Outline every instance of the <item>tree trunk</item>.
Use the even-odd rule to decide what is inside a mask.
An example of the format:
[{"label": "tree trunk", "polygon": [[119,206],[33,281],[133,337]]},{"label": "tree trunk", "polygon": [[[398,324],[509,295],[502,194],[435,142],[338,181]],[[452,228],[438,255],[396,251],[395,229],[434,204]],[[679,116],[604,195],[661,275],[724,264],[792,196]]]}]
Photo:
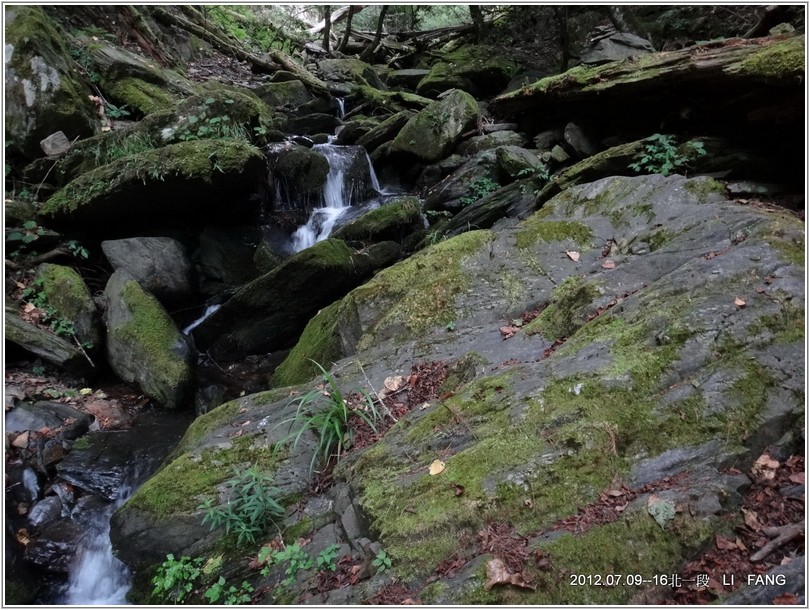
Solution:
[{"label": "tree trunk", "polygon": [[559,36],[559,42],[561,50],[560,72],[565,72],[568,68],[568,64],[570,56],[569,45],[568,22],[568,6],[554,6],[554,12],[557,23]]},{"label": "tree trunk", "polygon": [[[334,24],[350,16],[350,15],[358,13],[364,9],[367,5],[350,5],[339,8],[331,13],[331,24]],[[313,35],[322,31],[326,24],[325,19],[317,24],[309,28],[309,33]]]},{"label": "tree trunk", "polygon": [[370,46],[366,48],[360,56],[359,59],[363,61],[370,59],[377,48],[381,39],[384,19],[389,7],[388,5],[382,5],[378,21],[377,28],[374,40]]},{"label": "tree trunk", "polygon": [[347,46],[351,31],[353,15],[355,11],[353,6],[348,6],[349,10],[347,15],[346,28],[342,39],[338,47],[337,51],[343,52]]},{"label": "tree trunk", "polygon": [[331,20],[331,5],[324,5],[324,23],[325,23],[323,31],[323,43],[322,45],[325,51],[328,53],[330,49]]},{"label": "tree trunk", "polygon": [[479,5],[469,5],[468,7],[473,23],[476,38],[478,42],[484,42],[486,35],[486,26],[481,9]]}]

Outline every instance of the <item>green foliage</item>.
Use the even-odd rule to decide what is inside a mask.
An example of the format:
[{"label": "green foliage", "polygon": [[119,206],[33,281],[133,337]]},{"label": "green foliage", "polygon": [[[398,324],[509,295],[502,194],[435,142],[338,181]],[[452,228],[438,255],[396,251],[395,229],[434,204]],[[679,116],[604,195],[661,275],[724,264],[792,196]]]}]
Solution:
[{"label": "green foliage", "polygon": [[[176,129],[172,139],[179,141],[228,138],[250,142],[250,134],[244,125],[234,122],[228,114],[212,115],[211,105],[215,103],[215,99],[208,96],[194,114],[190,114],[183,119]],[[234,99],[225,99],[224,104],[234,104]]]},{"label": "green foliage", "polygon": [[218,580],[205,591],[203,597],[209,600],[211,604],[215,604],[219,602],[223,605],[243,605],[251,602],[251,593],[255,590],[247,581],[243,581],[239,588],[233,585],[229,585],[223,576],[220,576]]},{"label": "green foliage", "polygon": [[501,185],[487,177],[482,177],[477,179],[470,184],[470,194],[461,198],[461,204],[465,206],[473,203],[497,190]]},{"label": "green foliage", "polygon": [[337,570],[337,566],[336,561],[338,552],[340,545],[336,544],[332,544],[318,554],[316,558],[316,567],[320,570],[328,570],[334,572]]},{"label": "green foliage", "polygon": [[276,500],[280,490],[272,485],[272,476],[260,472],[254,467],[243,470],[233,467],[234,476],[226,482],[230,499],[223,505],[214,505],[215,500],[209,498],[197,508],[206,510],[202,523],[211,522],[211,529],[224,525],[227,534],[236,533],[238,544],[255,543],[256,536],[262,532],[266,525],[284,516],[285,510]]},{"label": "green foliage", "polygon": [[372,565],[376,568],[378,572],[383,572],[391,567],[392,563],[385,550],[380,550],[377,554],[374,560],[372,561]]},{"label": "green foliage", "polygon": [[106,116],[112,119],[118,119],[123,117],[130,116],[130,112],[126,109],[128,105],[117,106],[109,102],[105,102],[106,110],[105,109]]},{"label": "green foliage", "polygon": [[[322,372],[323,389],[312,390],[298,399],[297,415],[283,423],[292,422],[291,428],[297,424],[297,430],[291,433],[287,440],[294,438],[293,447],[297,445],[306,430],[314,431],[318,439],[317,449],[313,456],[310,467],[311,473],[316,460],[319,455],[325,464],[334,456],[339,460],[343,452],[352,442],[353,432],[349,425],[349,419],[355,414],[364,421],[376,432],[375,422],[382,419],[368,393],[364,391],[360,392],[364,403],[363,408],[352,408],[344,398],[333,377],[318,362],[312,361]],[[328,401],[326,408],[310,414],[305,413],[306,409],[322,397],[326,397]]]},{"label": "green foliage", "polygon": [[[542,163],[536,167],[526,168],[519,171],[517,175],[520,178],[531,178],[537,186],[533,191],[534,196],[538,196],[542,187],[550,180],[551,176],[549,168],[546,164]],[[528,192],[528,186],[525,184],[521,186],[521,192],[525,193]]]},{"label": "green foliage", "polygon": [[54,307],[48,302],[46,293],[42,290],[44,278],[38,278],[21,291],[20,296],[23,300],[33,305],[41,312],[40,321],[45,324],[55,333],[60,336],[70,338],[75,338],[76,331],[72,322],[60,316]]},{"label": "green foliage", "polygon": [[83,46],[72,46],[69,51],[71,56],[75,61],[79,68],[82,75],[86,78],[89,83],[94,84],[101,82],[101,76],[96,70],[92,60],[88,52],[87,47]]},{"label": "green foliage", "polygon": [[[299,544],[295,543],[280,550],[274,550],[268,546],[263,547],[258,554],[258,564],[265,564],[261,571],[262,576],[268,576],[271,566],[286,564],[285,573],[285,579],[280,583],[287,588],[295,582],[298,572],[311,569],[315,565],[311,557],[303,550]],[[325,564],[333,570],[330,566],[334,564],[334,559],[338,545],[332,545],[323,551],[318,557],[318,568]]]},{"label": "green foliage", "polygon": [[201,566],[204,559],[200,558],[192,559],[186,555],[175,561],[174,554],[168,554],[165,561],[158,568],[152,579],[153,588],[152,595],[165,602],[175,604],[181,603],[189,597],[202,573]]},{"label": "green foliage", "polygon": [[80,244],[77,240],[69,240],[66,245],[69,251],[77,258],[84,259],[84,260],[88,259],[89,254],[87,249]]},{"label": "green foliage", "polygon": [[690,161],[707,154],[702,142],[693,141],[687,142],[684,146],[684,151],[680,152],[677,146],[675,137],[671,135],[654,134],[644,140],[644,150],[636,156],[636,161],[627,166],[639,173],[657,173],[667,176],[676,171],[687,168]]}]

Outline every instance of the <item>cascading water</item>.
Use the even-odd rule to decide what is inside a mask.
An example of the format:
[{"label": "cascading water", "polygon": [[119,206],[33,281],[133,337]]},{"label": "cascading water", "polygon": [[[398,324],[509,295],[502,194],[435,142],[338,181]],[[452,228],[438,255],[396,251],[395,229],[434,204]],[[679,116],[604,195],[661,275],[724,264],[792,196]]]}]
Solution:
[{"label": "cascading water", "polygon": [[108,505],[90,524],[87,532],[80,542],[76,561],[71,570],[67,591],[60,603],[85,606],[98,605],[116,605],[127,604],[126,595],[131,585],[131,575],[129,569],[113,555],[110,539],[110,518],[114,510],[123,503],[125,498],[121,498],[117,503]]},{"label": "cascading water", "polygon": [[[329,161],[329,170],[323,192],[324,206],[313,210],[307,223],[299,227],[292,236],[293,251],[298,252],[328,237],[340,216],[355,203],[358,196],[355,191],[358,185],[346,174],[356,161],[362,147],[352,146],[340,146],[329,144],[321,144],[313,147]],[[382,191],[368,155],[363,151],[368,167],[372,188],[379,193]]]}]

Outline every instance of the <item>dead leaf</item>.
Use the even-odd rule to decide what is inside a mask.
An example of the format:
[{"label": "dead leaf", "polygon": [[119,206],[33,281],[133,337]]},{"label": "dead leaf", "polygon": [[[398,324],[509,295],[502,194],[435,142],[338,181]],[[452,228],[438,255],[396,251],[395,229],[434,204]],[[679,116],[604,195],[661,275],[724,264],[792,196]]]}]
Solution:
[{"label": "dead leaf", "polygon": [[737,542],[719,534],[715,535],[715,544],[718,550],[737,550],[738,548]]},{"label": "dead leaf", "polygon": [[12,446],[19,448],[24,448],[28,446],[29,437],[29,433],[30,432],[26,431],[16,437],[12,442]]},{"label": "dead leaf", "polygon": [[25,546],[31,541],[27,529],[23,528],[16,532],[15,536],[17,541],[21,544]]},{"label": "dead leaf", "polygon": [[454,492],[457,497],[461,496],[463,495],[465,491],[465,487],[461,485],[456,484],[454,487]]},{"label": "dead leaf", "polygon": [[741,511],[743,515],[745,524],[753,531],[759,531],[762,527],[758,519],[756,512],[743,508],[742,507]]},{"label": "dead leaf", "polygon": [[797,484],[803,484],[805,479],[805,473],[803,472],[798,472],[800,473],[795,473],[791,475],[790,474],[789,480],[794,483]]},{"label": "dead leaf", "polygon": [[740,308],[744,308],[746,306],[746,302],[738,297],[736,297],[734,302],[736,306]]},{"label": "dead leaf", "polygon": [[401,389],[405,385],[406,381],[405,376],[395,376],[393,377],[389,377],[385,379],[384,384],[385,388],[390,392],[395,392]]},{"label": "dead leaf", "polygon": [[31,303],[26,303],[24,307],[23,306],[23,310],[25,313],[29,313],[36,309],[35,305]]},{"label": "dead leaf", "polygon": [[522,573],[512,574],[509,572],[504,562],[498,558],[488,561],[486,570],[487,578],[485,585],[485,590],[490,590],[495,584],[511,584],[520,587],[534,590],[537,588],[527,581]]},{"label": "dead leaf", "polygon": [[604,269],[613,269],[616,267],[616,263],[614,261],[610,260],[605,260],[600,266]]},{"label": "dead leaf", "polygon": [[428,408],[429,408],[430,404],[429,402],[424,402],[419,408],[420,411],[424,410]]},{"label": "dead leaf", "polygon": [[431,464],[429,468],[429,475],[433,476],[437,475],[444,471],[445,467],[445,463],[439,459],[435,459]]},{"label": "dead leaf", "polygon": [[793,593],[783,593],[773,598],[772,603],[775,605],[798,605],[799,603],[798,597]]},{"label": "dead leaf", "polygon": [[755,291],[759,294],[763,294],[765,293],[765,289],[762,287],[759,286],[755,288]]},{"label": "dead leaf", "polygon": [[518,328],[512,325],[506,325],[508,326],[503,326],[498,329],[502,335],[504,339],[510,338],[516,334],[518,330]]},{"label": "dead leaf", "polygon": [[751,471],[756,478],[761,478],[765,480],[772,480],[775,476],[775,472],[778,468],[780,464],[777,460],[772,459],[766,452],[758,458],[753,465]]},{"label": "dead leaf", "polygon": [[576,251],[566,251],[566,254],[572,261],[577,262],[580,260],[580,253]]}]

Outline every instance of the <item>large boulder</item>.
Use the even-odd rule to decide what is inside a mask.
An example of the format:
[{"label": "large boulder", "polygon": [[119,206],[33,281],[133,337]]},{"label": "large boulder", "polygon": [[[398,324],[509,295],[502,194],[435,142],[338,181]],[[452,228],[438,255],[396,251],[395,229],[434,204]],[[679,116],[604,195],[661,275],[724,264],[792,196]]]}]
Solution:
[{"label": "large boulder", "polygon": [[415,114],[413,111],[405,110],[390,116],[357,139],[356,143],[364,147],[370,153],[382,144],[394,139],[399,132]]},{"label": "large boulder", "polygon": [[167,408],[176,409],[188,406],[191,397],[193,376],[192,352],[187,342],[156,298],[144,290],[135,279],[123,270],[118,270],[110,277],[104,292],[106,303],[104,319],[107,327],[107,352],[109,364],[118,376],[125,381],[137,383],[145,394]]},{"label": "large boulder", "polygon": [[236,360],[250,354],[263,353],[288,347],[296,340],[309,318],[321,307],[331,302],[366,279],[372,272],[393,262],[399,254],[399,247],[389,242],[376,245],[360,253],[353,251],[341,240],[327,239],[295,255],[270,272],[247,284],[193,331],[196,347],[220,360]]},{"label": "large boulder", "polygon": [[70,322],[75,332],[76,339],[89,351],[95,351],[102,346],[102,337],[99,314],[89,289],[79,273],[74,268],[61,265],[44,263],[38,267],[36,276],[42,292],[49,306],[53,308],[58,316]]},{"label": "large boulder", "polygon": [[325,59],[318,62],[318,67],[324,80],[334,95],[347,95],[351,93],[355,86],[369,86],[381,90],[387,89],[375,71],[372,66],[358,59],[346,58],[344,59]]},{"label": "large boulder", "polygon": [[253,89],[253,92],[262,100],[270,106],[275,107],[283,107],[292,110],[296,109],[304,104],[312,101],[314,97],[299,79],[286,81],[265,83]]},{"label": "large boulder", "polygon": [[198,249],[194,252],[194,260],[197,267],[200,280],[200,290],[205,294],[214,294],[240,286],[256,278],[259,273],[254,261],[257,246],[261,238],[261,232],[256,226],[243,226],[241,227],[207,227],[200,233]]},{"label": "large boulder", "polygon": [[348,241],[375,242],[391,240],[400,242],[409,234],[423,228],[423,220],[419,200],[415,197],[403,197],[367,212],[348,223],[341,226],[333,232],[332,237]]},{"label": "large boulder", "polygon": [[40,141],[56,131],[63,131],[69,140],[92,135],[96,124],[93,107],[86,97],[92,92],[73,76],[74,72],[69,43],[61,29],[48,15],[45,8],[36,6],[10,6],[5,8],[5,142],[7,151],[28,160],[41,157]]},{"label": "large boulder", "polygon": [[483,45],[466,45],[444,55],[441,60],[432,66],[430,72],[419,81],[416,90],[419,95],[434,98],[449,89],[461,89],[477,97],[484,97],[495,94],[504,89],[517,69],[518,65],[504,54],[504,49]]},{"label": "large boulder", "polygon": [[265,179],[266,165],[264,156],[260,150],[243,141],[224,139],[187,141],[125,157],[81,175],[56,193],[43,204],[41,211],[44,222],[50,226],[100,228],[105,236],[130,236],[147,227],[155,217],[187,224],[190,218],[195,222],[204,221],[206,217],[218,217],[225,208],[232,219],[247,214],[255,207],[248,199],[259,181]]},{"label": "large boulder", "polygon": [[475,127],[480,115],[477,103],[471,95],[461,90],[453,90],[441,99],[431,104],[411,118],[399,132],[393,142],[391,151],[408,153],[428,162],[434,162],[449,154],[460,141],[465,133]]},{"label": "large boulder", "polygon": [[271,146],[269,150],[269,157],[271,169],[271,179],[280,197],[276,202],[276,209],[285,210],[289,209],[308,210],[320,204],[324,185],[329,171],[329,163],[323,155],[309,148],[289,142],[283,142]]},{"label": "large boulder", "polygon": [[102,242],[101,247],[111,266],[116,270],[123,269],[137,281],[146,290],[165,303],[175,303],[184,301],[191,296],[193,287],[192,268],[185,249],[181,243],[170,237],[135,237],[118,240],[110,240]]}]

